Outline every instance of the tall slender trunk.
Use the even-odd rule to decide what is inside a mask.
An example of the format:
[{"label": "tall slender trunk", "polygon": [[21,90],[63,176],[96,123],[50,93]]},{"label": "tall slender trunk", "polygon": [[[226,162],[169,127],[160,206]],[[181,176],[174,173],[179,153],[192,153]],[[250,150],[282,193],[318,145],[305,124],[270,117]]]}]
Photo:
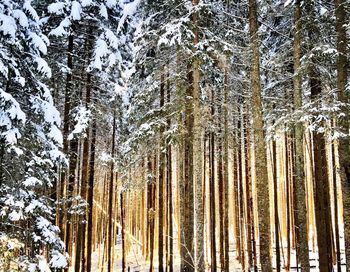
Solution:
[{"label": "tall slender trunk", "polygon": [[[303,124],[299,122],[295,126],[294,132],[295,138],[295,170],[294,174],[295,180],[295,200],[297,212],[294,213],[295,217],[296,248],[297,258],[297,262],[299,262],[302,270],[306,272],[310,271],[308,236],[307,217],[305,179],[303,143],[304,133]],[[300,0],[296,0],[295,4],[294,25],[295,25],[293,50],[294,68],[293,84],[294,90],[294,106],[297,111],[302,108],[302,94],[300,69],[301,49],[301,32],[302,28],[301,21],[301,4]]]},{"label": "tall slender trunk", "polygon": [[239,208],[240,234],[241,246],[240,250],[241,256],[240,263],[241,261],[242,269],[244,270],[246,269],[245,262],[246,262],[245,243],[245,223],[244,225],[245,220],[244,203],[244,198],[243,193],[244,195],[243,184],[243,154],[242,152],[244,148],[244,119],[243,106],[241,106],[240,109],[239,126],[238,124],[239,130],[239,139],[238,160],[237,162],[239,167],[238,176],[238,188]]},{"label": "tall slender trunk", "polygon": [[93,234],[93,209],[94,187],[95,164],[96,137],[97,132],[96,121],[96,117],[93,117],[92,123],[91,138],[90,148],[89,171],[89,178],[88,195],[87,199],[88,207],[88,214],[87,237],[87,263],[86,267],[87,267],[86,271],[91,272],[91,268],[92,248],[93,244],[92,243],[94,235]]},{"label": "tall slender trunk", "polygon": [[[217,270],[216,265],[216,236],[215,229],[216,223],[215,225],[216,220],[215,205],[215,169],[214,170],[215,164],[215,139],[214,132],[210,131],[209,150],[209,167],[210,171],[209,182],[210,207],[210,218],[211,216],[210,225],[210,241],[211,249],[210,247],[211,255],[211,271],[214,272]],[[212,88],[211,95],[211,114],[213,117],[215,113],[214,98],[214,88]]]},{"label": "tall slender trunk", "polygon": [[[214,272],[216,271],[216,245],[215,222],[215,168],[214,170],[215,164],[215,138],[214,133],[212,130],[209,134],[209,187],[210,209],[210,247],[211,271]],[[211,89],[211,114],[213,117],[215,112],[214,101],[214,89]]]},{"label": "tall slender trunk", "polygon": [[[318,250],[319,254],[319,264],[321,272],[328,272],[332,271],[332,235],[331,222],[330,199],[330,190],[329,185],[326,152],[326,147],[325,136],[323,132],[314,131],[312,136],[314,145],[313,151],[314,161],[314,193],[316,226]],[[313,69],[310,72],[311,95],[314,100],[318,99],[321,94],[321,83],[317,74]]]},{"label": "tall slender trunk", "polygon": [[[195,215],[195,222],[196,244],[195,257],[196,269],[203,272],[205,268],[204,255],[204,217],[203,194],[202,165],[203,161],[202,140],[201,113],[200,94],[200,66],[198,57],[195,55],[192,65],[192,85],[193,107],[193,176],[194,174],[193,180],[195,192],[195,207],[194,211]],[[199,0],[192,0],[192,5],[195,10],[192,15],[192,24],[194,36],[193,44],[194,48],[194,52],[196,52],[196,47],[199,42],[199,15],[198,6]]]},{"label": "tall slender trunk", "polygon": [[[69,162],[69,173],[67,191],[67,199],[71,198],[73,195],[75,182],[77,181],[76,174],[78,159],[78,150],[79,144],[78,139],[75,135],[74,138],[70,140]],[[73,219],[72,215],[68,211],[67,216],[66,237],[66,246],[67,250],[70,255],[72,254],[73,244],[71,240],[73,229]]]},{"label": "tall slender trunk", "polygon": [[[121,222],[122,230],[121,228],[122,244],[122,272],[125,272],[126,266],[126,254],[125,235],[125,209],[124,196],[124,192],[121,192],[120,195],[120,200],[121,218]],[[151,269],[150,271],[152,271]]]},{"label": "tall slender trunk", "polygon": [[260,258],[262,271],[272,271],[271,256],[271,237],[270,210],[269,189],[266,149],[262,106],[261,95],[260,70],[260,64],[259,41],[258,34],[257,11],[257,7],[256,0],[249,0],[249,10],[250,42],[252,53],[251,66],[252,112],[253,126],[252,124],[254,138],[255,150],[255,167],[257,180],[256,181],[257,192],[258,192],[257,198],[259,213],[258,219],[259,223],[259,234]]},{"label": "tall slender trunk", "polygon": [[[346,105],[349,101],[349,95],[346,91],[346,85],[348,82],[348,59],[346,25],[345,27],[347,17],[345,8],[346,2],[345,0],[335,0],[336,29],[337,35],[337,49],[338,53],[337,64],[337,85],[339,96],[339,100]],[[343,200],[343,215],[344,227],[345,249],[347,268],[347,272],[350,272],[350,152],[349,148],[350,144],[349,137],[347,136],[339,139],[339,150],[340,172]],[[343,108],[346,112],[345,117],[339,119],[339,124],[342,131],[345,135],[349,135],[349,118],[348,120],[349,112],[345,105]]]},{"label": "tall slender trunk", "polygon": [[243,133],[242,137],[243,137],[244,158],[245,174],[245,195],[244,197],[246,201],[246,220],[247,238],[246,236],[247,244],[248,270],[253,267],[253,254],[252,239],[254,234],[252,230],[253,230],[252,209],[252,184],[250,172],[250,144],[249,125],[249,121],[248,114],[246,111],[243,116]]},{"label": "tall slender trunk", "polygon": [[[76,247],[75,264],[75,271],[78,272],[80,271],[80,264],[81,262],[82,271],[84,271],[85,261],[85,256],[84,252],[85,244],[85,230],[86,225],[85,223],[88,215],[87,210],[83,213],[82,218],[78,217],[80,220],[78,220],[77,243]],[[90,132],[89,128],[87,128],[85,137],[83,143],[83,154],[81,185],[81,197],[85,200],[87,200],[87,191],[89,168],[89,150]],[[91,73],[88,73],[86,83],[86,109],[89,109],[91,100]],[[83,222],[79,221],[82,220]]]},{"label": "tall slender trunk", "polygon": [[234,143],[233,154],[234,158],[233,163],[233,185],[232,183],[233,188],[232,192],[233,194],[233,218],[235,246],[237,259],[240,260],[240,233],[239,229],[238,202],[238,180],[237,182],[238,176],[237,153],[237,150],[238,146],[236,142],[237,137],[235,132],[234,137]]},{"label": "tall slender trunk", "polygon": [[[168,249],[169,251],[168,262],[169,272],[173,272],[173,238],[174,240],[173,233],[173,196],[172,175],[172,148],[170,140],[170,138],[167,142],[167,180],[168,202],[168,237],[169,245]],[[170,103],[171,101],[170,84],[168,84],[167,97],[167,103]],[[170,130],[171,128],[171,118],[169,117],[167,121],[167,129]]]},{"label": "tall slender trunk", "polygon": [[[159,180],[158,187],[158,222],[159,220],[158,227],[158,271],[163,272],[164,267],[163,263],[164,247],[164,205],[163,206],[164,200],[164,171],[166,155],[164,151],[163,152],[164,146],[164,126],[162,125],[160,132],[160,136],[159,159],[159,175],[158,182]],[[162,74],[160,78],[160,111],[163,112],[163,110],[165,99],[164,76],[164,70],[161,71]]]},{"label": "tall slender trunk", "polygon": [[276,143],[275,138],[272,143],[272,151],[273,169],[273,178],[274,198],[274,219],[275,241],[276,261],[276,271],[279,272],[281,271],[281,261],[280,250],[279,229],[279,221],[278,200],[278,196],[277,175],[277,162]]},{"label": "tall slender trunk", "polygon": [[[238,261],[242,263],[242,255],[243,253],[241,249],[241,245],[242,241],[241,240],[240,213],[239,190],[239,182],[241,178],[241,156],[240,133],[241,127],[240,114],[237,119],[237,131],[235,134],[235,148],[234,155],[235,153],[234,168],[233,190],[234,196],[234,208],[235,230],[235,243],[237,254]],[[239,111],[241,107],[239,104],[238,109]]]},{"label": "tall slender trunk", "polygon": [[224,249],[225,267],[225,271],[229,271],[229,213],[229,200],[228,195],[229,187],[228,166],[229,162],[228,143],[229,143],[228,139],[229,135],[228,122],[228,73],[227,69],[229,68],[225,64],[224,71],[224,141],[223,164],[223,170],[224,178],[223,176],[224,194],[224,215],[223,213],[224,219]]},{"label": "tall slender trunk", "polygon": [[149,210],[148,217],[150,222],[149,223],[150,227],[149,228],[149,243],[150,261],[149,272],[153,272],[154,247],[154,237],[155,217],[155,169],[155,165],[152,165],[152,159],[151,155],[148,159],[148,171],[151,178],[150,178],[148,186],[150,200],[149,203],[150,208]]},{"label": "tall slender trunk", "polygon": [[[70,122],[72,103],[71,99],[72,93],[73,66],[73,59],[74,39],[72,34],[68,37],[67,60],[67,66],[69,70],[67,71],[65,93],[64,113],[63,135],[63,152],[68,155],[69,146],[68,135],[69,137]],[[60,215],[59,224],[61,228],[67,250],[69,250],[70,230],[70,225],[69,221],[70,217],[69,213],[66,212],[68,204],[64,203],[63,211]],[[69,169],[64,171],[61,175],[61,179],[60,183],[61,187],[60,189],[61,193],[61,197],[69,198],[69,194],[67,191],[67,176],[66,172],[68,172],[68,178],[69,176]]]},{"label": "tall slender trunk", "polygon": [[[193,150],[194,134],[194,105],[193,90],[194,76],[192,64],[188,64],[187,70],[188,68],[187,78],[188,84],[186,87],[186,93],[182,95],[185,105],[184,124],[185,130],[185,134],[182,140],[183,148],[183,178],[180,174],[181,183],[180,181],[180,193],[181,205],[180,217],[181,253],[181,271],[195,271],[195,265],[194,228],[194,154]],[[178,91],[182,92],[180,86]]]},{"label": "tall slender trunk", "polygon": [[114,163],[115,149],[116,127],[116,112],[114,108],[113,113],[113,119],[112,136],[111,157],[112,158],[110,172],[109,188],[108,195],[109,195],[108,200],[108,213],[109,217],[108,224],[108,233],[107,248],[108,252],[107,257],[107,271],[110,272],[113,270],[112,265],[112,245],[113,237],[112,231],[113,219],[112,215],[113,211],[113,205],[114,183]]},{"label": "tall slender trunk", "polygon": [[[292,214],[291,212],[292,200],[291,193],[290,177],[289,172],[290,170],[289,155],[288,134],[286,131],[285,136],[285,175],[286,197],[287,205],[286,210],[287,216],[286,220],[287,220],[286,224],[287,232],[287,261],[286,268],[288,272],[290,269],[291,246],[291,237],[290,233],[291,227],[291,218]],[[283,251],[283,246],[282,249]]]},{"label": "tall slender trunk", "polygon": [[[223,156],[222,137],[220,137],[218,141],[217,160],[217,173],[219,200],[219,232],[219,243],[220,259],[221,271],[225,271],[225,264],[224,243],[224,217],[223,219],[224,211],[223,207],[224,205],[224,193],[223,166]],[[219,135],[221,135],[222,134],[221,127],[219,129]],[[221,115],[221,111],[219,108],[219,115]]]},{"label": "tall slender trunk", "polygon": [[[339,215],[338,199],[338,195],[337,176],[337,172],[333,170],[333,176],[332,174],[333,182],[333,188],[334,208],[334,219],[335,235],[336,259],[337,271],[341,271],[341,256],[340,247],[339,226],[339,218],[338,213]],[[335,157],[336,159],[335,150],[335,143],[334,140],[331,144],[331,148],[332,166],[334,170],[336,168],[336,164]]]},{"label": "tall slender trunk", "polygon": [[253,205],[253,188],[251,172],[251,168],[250,164],[251,160],[250,145],[251,147],[250,124],[250,120],[248,110],[247,108],[245,113],[243,118],[244,128],[244,137],[245,145],[244,143],[245,153],[245,163],[246,167],[245,176],[246,180],[247,202],[247,211],[246,215],[248,224],[248,229],[249,239],[247,237],[247,244],[248,242],[252,245],[248,246],[251,253],[250,267],[253,267],[253,271],[256,272],[258,271],[257,256],[256,250],[255,227],[255,223]]},{"label": "tall slender trunk", "polygon": [[[316,228],[320,271],[325,272],[332,271],[333,267],[332,250],[332,236],[333,238],[331,215],[330,190],[328,177],[328,172],[325,134],[322,129],[318,129],[312,132],[314,168],[313,176],[314,196],[315,210]],[[322,85],[320,73],[314,63],[317,60],[312,57],[309,64],[308,69],[309,82],[311,94],[311,100],[319,107],[322,102],[320,100],[322,96]],[[308,2],[305,6],[309,22],[309,26],[307,29],[307,34],[310,40],[309,49],[311,51],[314,45],[310,43],[316,43],[320,37],[320,29],[315,19],[317,15],[315,6],[313,2]],[[323,122],[319,122],[319,126],[323,127],[327,125]]]}]

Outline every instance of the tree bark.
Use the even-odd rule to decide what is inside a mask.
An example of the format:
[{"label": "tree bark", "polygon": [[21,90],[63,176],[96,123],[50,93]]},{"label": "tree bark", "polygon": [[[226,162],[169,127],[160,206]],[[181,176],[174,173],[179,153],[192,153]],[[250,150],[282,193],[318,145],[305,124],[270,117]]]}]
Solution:
[{"label": "tree bark", "polygon": [[229,201],[228,197],[229,187],[228,166],[229,162],[229,154],[228,152],[229,146],[228,136],[229,138],[228,117],[228,72],[227,70],[228,68],[225,62],[224,73],[224,106],[223,104],[224,110],[224,141],[223,164],[223,171],[224,177],[223,175],[224,195],[224,215],[223,213],[224,219],[224,251],[225,267],[225,271],[229,271],[229,213]]},{"label": "tree bark", "polygon": [[[350,271],[350,152],[349,148],[350,144],[349,137],[349,112],[345,105],[344,108],[346,115],[338,120],[341,130],[346,136],[339,139],[339,150],[340,172],[341,183],[342,189],[344,230],[345,248],[347,271],[348,272]],[[345,104],[349,103],[349,94],[345,92],[348,79],[348,59],[346,25],[346,12],[345,10],[346,0],[335,0],[336,31],[337,33],[337,49],[338,53],[337,64],[337,86],[340,101]]]},{"label": "tree bark", "polygon": [[91,272],[91,265],[92,249],[93,243],[92,245],[93,237],[93,209],[94,187],[95,164],[96,137],[97,131],[96,122],[96,118],[94,117],[92,121],[92,125],[90,149],[89,170],[89,178],[88,195],[87,199],[88,205],[88,215],[87,238],[87,267],[86,271]]},{"label": "tree bark", "polygon": [[[313,158],[314,166],[313,179],[314,193],[315,213],[316,225],[317,241],[319,257],[319,267],[321,272],[325,272],[332,271],[333,267],[332,250],[332,240],[333,234],[332,229],[330,195],[330,191],[326,152],[326,141],[323,127],[327,125],[323,122],[319,122],[318,125],[321,129],[316,128],[312,133],[313,147]],[[308,64],[308,73],[311,95],[311,99],[315,104],[315,108],[320,106],[322,95],[322,87],[321,76],[315,64],[317,60],[313,55]],[[307,29],[307,34],[309,38],[309,50],[311,50],[320,37],[320,30],[316,20],[317,13],[313,2],[308,2],[305,6],[308,18],[309,25]]]},{"label": "tree bark", "polygon": [[[125,272],[126,266],[126,254],[125,235],[125,207],[124,198],[124,194],[123,190],[120,194],[120,198],[121,216],[121,223],[122,227],[121,231],[122,241],[122,272]],[[152,271],[154,270],[149,270]]]},{"label": "tree bark", "polygon": [[[67,60],[67,66],[69,70],[67,72],[65,92],[64,114],[63,132],[63,152],[68,155],[69,149],[69,143],[68,139],[70,126],[70,118],[71,114],[72,102],[71,98],[72,94],[73,65],[73,59],[74,39],[72,34],[68,37]],[[60,215],[59,225],[61,226],[62,234],[63,234],[66,248],[69,252],[70,247],[69,243],[70,237],[70,215],[66,212],[67,208],[67,203],[63,203],[63,210]],[[68,181],[66,172],[68,172],[68,179],[70,174],[68,169],[62,173],[61,178],[61,196],[68,198],[69,196],[69,192],[65,192],[68,186]]]},{"label": "tree bark", "polygon": [[[173,272],[173,238],[174,240],[173,233],[173,195],[172,174],[172,148],[170,140],[170,138],[167,142],[167,180],[168,202],[168,236],[169,246],[168,250],[169,250],[168,262],[169,272]],[[167,94],[167,102],[170,103],[171,101],[170,85],[169,83]],[[169,117],[167,121],[167,127],[169,131],[171,128],[171,118]]]},{"label": "tree bark", "polygon": [[[160,139],[159,162],[158,195],[158,222],[159,220],[158,227],[158,271],[163,272],[164,264],[163,266],[164,248],[164,204],[163,206],[164,200],[164,171],[166,155],[164,151],[163,152],[164,146],[164,126],[162,125],[160,132]],[[163,69],[161,72],[162,74],[160,78],[160,111],[163,112],[164,103],[165,99],[164,80]]]},{"label": "tree bark", "polygon": [[[77,240],[75,260],[75,271],[78,272],[80,271],[80,262],[83,272],[84,270],[85,262],[85,258],[84,254],[85,250],[85,230],[86,224],[84,223],[86,220],[88,215],[86,209],[82,216],[78,216],[78,223]],[[86,130],[86,135],[83,142],[83,154],[81,185],[81,194],[80,192],[82,198],[87,201],[87,189],[89,170],[89,151],[90,131],[88,127]],[[89,109],[91,100],[91,73],[88,73],[86,83],[86,109]],[[81,219],[84,222],[80,222]]]},{"label": "tree bark", "polygon": [[[299,122],[295,126],[294,132],[295,136],[295,170],[294,174],[295,178],[295,197],[296,207],[298,212],[294,212],[295,218],[296,246],[297,259],[300,264],[302,271],[309,272],[310,270],[308,236],[307,217],[305,181],[303,143],[304,133],[303,124]],[[295,4],[294,25],[295,25],[293,50],[294,68],[293,84],[294,90],[294,107],[296,111],[302,108],[302,94],[300,69],[301,49],[301,32],[302,28],[301,21],[301,5],[300,0],[296,0]]]},{"label": "tree bark", "polygon": [[111,156],[112,162],[111,160],[110,177],[109,183],[108,200],[108,213],[109,217],[108,224],[108,233],[107,248],[108,252],[107,257],[107,271],[110,272],[113,270],[112,263],[112,245],[113,237],[112,231],[113,219],[112,215],[113,211],[113,205],[114,183],[114,163],[115,149],[116,127],[116,113],[114,109],[113,114],[113,118],[112,137]]},{"label": "tree bark", "polygon": [[[198,56],[194,56],[194,59],[192,63],[192,85],[193,107],[193,164],[193,180],[195,192],[195,207],[194,211],[196,220],[195,230],[196,236],[196,244],[195,257],[196,269],[200,271],[205,271],[204,263],[204,217],[203,194],[202,166],[203,162],[202,139],[201,116],[200,91],[200,66]],[[192,0],[192,5],[194,9],[192,16],[192,24],[194,36],[193,44],[194,48],[194,55],[197,51],[196,47],[199,42],[199,15],[198,6],[199,0]]]},{"label": "tree bark", "polygon": [[276,261],[276,271],[279,272],[281,271],[281,258],[280,254],[279,227],[279,221],[278,200],[278,196],[277,175],[277,165],[276,140],[274,139],[272,143],[272,150],[273,170],[273,179],[274,199],[274,217],[275,237],[275,241]]},{"label": "tree bark", "polygon": [[269,189],[268,191],[269,185],[267,167],[267,162],[265,138],[263,120],[263,116],[261,96],[260,69],[260,59],[258,34],[257,13],[257,7],[256,0],[249,0],[249,15],[250,37],[251,41],[250,45],[252,51],[251,70],[252,106],[253,130],[255,149],[255,160],[256,178],[257,176],[256,184],[258,195],[257,197],[259,213],[258,219],[259,223],[259,235],[260,257],[262,271],[272,271],[271,256],[271,237]]},{"label": "tree bark", "polygon": [[[313,148],[314,164],[314,193],[316,226],[318,250],[319,254],[319,266],[321,272],[329,272],[333,270],[332,259],[332,235],[331,222],[330,199],[330,190],[329,185],[326,152],[326,146],[324,133],[315,131],[313,133],[313,142],[314,150]],[[313,100],[318,99],[321,94],[321,83],[319,79],[319,75],[311,68],[310,74],[311,95]]]},{"label": "tree bark", "polygon": [[[209,170],[210,174],[209,179],[209,184],[210,206],[210,218],[211,216],[210,225],[210,241],[211,249],[210,247],[211,255],[211,271],[214,272],[217,270],[216,265],[216,241],[215,224],[216,220],[215,207],[215,171],[214,166],[215,168],[215,139],[214,132],[210,131],[209,150]],[[214,100],[214,89],[212,89],[211,94],[211,114],[213,118],[215,113]]]}]

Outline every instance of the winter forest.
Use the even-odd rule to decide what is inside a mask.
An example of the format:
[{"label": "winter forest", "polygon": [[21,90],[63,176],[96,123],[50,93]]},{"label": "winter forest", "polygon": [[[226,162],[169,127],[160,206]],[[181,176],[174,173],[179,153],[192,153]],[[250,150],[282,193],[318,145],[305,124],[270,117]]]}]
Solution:
[{"label": "winter forest", "polygon": [[293,271],[350,272],[350,87],[349,72],[350,0],[0,0],[0,272],[30,272],[199,271]]}]

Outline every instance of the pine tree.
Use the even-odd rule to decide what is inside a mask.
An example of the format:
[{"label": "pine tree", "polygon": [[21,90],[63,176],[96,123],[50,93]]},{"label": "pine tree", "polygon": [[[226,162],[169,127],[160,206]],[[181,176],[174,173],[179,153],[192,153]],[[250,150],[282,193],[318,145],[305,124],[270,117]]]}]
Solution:
[{"label": "pine tree", "polygon": [[[350,195],[350,160],[348,146],[349,148],[349,138],[348,140],[349,124],[347,118],[344,117],[339,120],[340,127],[345,136],[339,140],[339,149],[340,169],[342,185],[344,221],[345,250],[347,267],[348,272],[350,269],[350,249],[348,245],[350,244],[350,202],[349,203]],[[346,11],[345,6],[347,1],[336,0],[335,3],[336,28],[337,38],[337,49],[338,53],[337,64],[337,84],[339,100],[345,105],[349,103],[349,99],[346,90],[346,84],[348,84],[348,69],[347,48],[347,38],[345,26]],[[345,116],[349,114],[345,109]]]},{"label": "pine tree", "polygon": [[260,75],[260,61],[257,16],[257,5],[255,0],[249,0],[249,22],[252,54],[251,63],[251,77],[252,99],[252,107],[253,129],[256,163],[257,189],[258,193],[259,221],[259,239],[260,253],[261,267],[263,271],[272,271],[270,250],[271,252],[270,221],[269,193],[266,189],[268,182],[267,164],[265,140],[263,124]]},{"label": "pine tree", "polygon": [[[64,156],[59,150],[62,143],[62,136],[59,128],[61,121],[58,111],[54,105],[50,90],[45,84],[45,80],[51,76],[51,71],[45,59],[49,42],[43,31],[43,23],[36,10],[37,6],[28,1],[8,1],[0,3],[0,63],[1,71],[0,75],[1,109],[1,166],[0,199],[1,215],[0,232],[2,237],[10,243],[13,238],[23,250],[19,251],[17,262],[19,266],[26,270],[36,270],[48,265],[52,268],[64,268],[67,264],[67,258],[64,252],[64,246],[58,235],[59,231],[58,227],[53,224],[55,213],[53,200],[47,195],[58,178],[54,170],[59,164],[65,161]],[[45,248],[49,255],[48,260],[41,250]],[[0,266],[2,267],[2,256]]]}]

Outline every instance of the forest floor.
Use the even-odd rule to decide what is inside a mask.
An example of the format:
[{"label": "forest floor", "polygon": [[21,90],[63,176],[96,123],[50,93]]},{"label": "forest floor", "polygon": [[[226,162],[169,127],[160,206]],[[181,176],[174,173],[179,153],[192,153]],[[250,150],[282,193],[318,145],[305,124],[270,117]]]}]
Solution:
[{"label": "forest floor", "polygon": [[[149,271],[149,261],[146,261],[138,245],[134,243],[130,250],[126,259],[126,271],[135,272],[144,272]],[[115,252],[115,259],[113,272],[117,272],[122,271],[122,254],[121,241],[119,238]],[[239,272],[243,271],[240,264],[236,258],[236,254],[233,250],[235,244],[230,244],[230,267],[229,271],[235,272]],[[99,263],[99,253],[97,250],[93,255],[92,271],[100,272],[107,271],[107,263],[105,263],[105,267],[100,266],[100,269],[98,269]],[[318,266],[317,253],[313,252],[310,252],[310,259],[311,271],[315,272],[319,270]],[[180,271],[180,256],[178,253],[174,253],[174,271]],[[297,271],[295,264],[295,252],[292,252],[291,257],[291,272]],[[346,272],[345,261],[345,254],[346,253],[342,252],[341,257],[343,265],[342,266],[342,271]],[[158,263],[155,255],[154,267],[154,271],[158,271],[157,267]],[[287,261],[281,255],[282,268],[286,262]],[[219,253],[218,251],[217,260],[219,265]],[[103,248],[101,248],[99,252],[103,252]],[[281,271],[289,271],[285,269],[281,269]],[[337,271],[336,266],[333,271]],[[275,267],[275,262],[273,262],[273,266]],[[220,271],[220,265],[217,270]],[[284,252],[286,252],[286,248]]]},{"label": "forest floor", "polygon": [[[149,261],[146,261],[140,250],[139,246],[135,243],[134,243],[130,250],[126,259],[126,271],[137,272],[144,272],[149,271]],[[114,269],[113,271],[117,272],[122,271],[122,253],[121,242],[118,238],[117,246],[115,250],[115,258]],[[236,260],[234,252],[230,250],[230,271],[242,271],[240,264]],[[93,253],[92,271],[107,271],[107,264],[105,264],[105,267],[98,269],[99,260],[98,259],[98,250]],[[175,253],[173,263],[174,261],[174,271],[180,271],[180,255],[177,253]],[[158,263],[156,255],[154,261],[154,271],[158,271]],[[217,256],[217,260],[219,260],[219,253]],[[176,248],[176,241],[173,246]],[[100,252],[103,252],[103,248],[101,248]]]},{"label": "forest floor", "polygon": [[[135,272],[144,272],[149,271],[149,263],[142,254],[140,246],[134,241],[130,239],[133,242],[126,258],[126,271]],[[298,271],[296,267],[296,257],[294,249],[291,252],[290,269],[286,269],[288,260],[286,259],[287,253],[287,248],[283,247],[281,251],[281,271],[287,271],[294,272]],[[229,245],[229,255],[230,263],[229,272],[242,272],[243,270],[241,265],[237,259],[237,255],[235,251],[235,245],[232,241]],[[103,246],[97,249],[93,254],[92,259],[92,271],[101,272],[107,271],[107,262],[102,269],[102,258]],[[116,272],[122,271],[122,253],[121,236],[118,234],[117,245],[115,248],[114,257],[114,267],[113,271]],[[312,251],[309,252],[311,271],[315,272],[319,271],[317,248],[310,240],[309,246]],[[174,270],[176,272],[180,271],[180,255],[178,250],[174,250],[173,264]],[[344,243],[341,243],[341,259],[342,267],[341,272],[346,272]],[[155,250],[154,261],[154,271],[158,271],[158,266],[157,253]],[[220,271],[220,256],[218,250],[217,257],[218,271]],[[174,249],[178,249],[178,239],[174,239]],[[276,259],[274,256],[272,264],[275,269],[276,267]],[[334,272],[339,272],[336,266],[334,266]],[[209,264],[207,264],[208,270],[209,272]],[[230,233],[231,238],[233,234],[234,233]],[[177,238],[177,235],[173,236]]]}]

